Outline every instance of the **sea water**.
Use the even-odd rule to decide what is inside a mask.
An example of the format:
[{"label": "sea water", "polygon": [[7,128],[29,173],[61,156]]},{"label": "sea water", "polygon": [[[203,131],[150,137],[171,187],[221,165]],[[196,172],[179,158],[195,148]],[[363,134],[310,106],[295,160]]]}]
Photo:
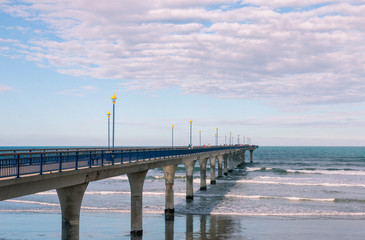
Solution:
[{"label": "sea water", "polygon": [[[194,200],[190,202],[185,201],[186,189],[186,182],[184,166],[179,164],[176,174],[174,187],[175,195],[175,217],[173,222],[164,218],[165,198],[165,185],[162,169],[149,170],[144,184],[143,201],[143,239],[304,239],[365,239],[365,148],[359,147],[261,147],[254,152],[254,163],[247,162],[250,152],[246,152],[246,164],[218,180],[216,185],[209,185],[210,168],[208,163],[207,172],[207,191],[199,191],[200,182],[198,161],[195,166],[194,179]],[[90,183],[83,199],[80,224],[80,239],[130,239],[130,190],[127,175],[120,176]],[[59,202],[56,191],[54,190],[0,202],[0,239],[61,239],[61,218]]]}]

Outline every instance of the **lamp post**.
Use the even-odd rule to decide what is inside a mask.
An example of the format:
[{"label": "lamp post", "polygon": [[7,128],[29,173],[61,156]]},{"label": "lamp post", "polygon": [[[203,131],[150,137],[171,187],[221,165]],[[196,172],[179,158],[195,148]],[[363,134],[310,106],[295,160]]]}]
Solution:
[{"label": "lamp post", "polygon": [[113,93],[113,95],[111,99],[112,99],[113,107],[113,126],[112,141],[112,147],[114,150],[114,141],[115,125],[115,102],[117,98],[115,95],[115,93]]},{"label": "lamp post", "polygon": [[110,148],[110,117],[111,113],[108,111],[107,115],[108,117],[108,148]]},{"label": "lamp post", "polygon": [[216,128],[216,146],[218,146],[218,128]]},{"label": "lamp post", "polygon": [[200,146],[202,146],[201,137],[202,130],[199,130],[199,142]]},{"label": "lamp post", "polygon": [[227,145],[227,135],[225,135],[225,145]]},{"label": "lamp post", "polygon": [[232,135],[231,137],[232,133],[230,132],[230,133],[229,145],[232,145]]},{"label": "lamp post", "polygon": [[192,120],[190,120],[190,147],[192,147]]},{"label": "lamp post", "polygon": [[245,145],[245,136],[243,136],[243,145]]},{"label": "lamp post", "polygon": [[238,133],[238,146],[240,143],[240,135]]},{"label": "lamp post", "polygon": [[172,125],[172,148],[174,145],[174,125]]}]

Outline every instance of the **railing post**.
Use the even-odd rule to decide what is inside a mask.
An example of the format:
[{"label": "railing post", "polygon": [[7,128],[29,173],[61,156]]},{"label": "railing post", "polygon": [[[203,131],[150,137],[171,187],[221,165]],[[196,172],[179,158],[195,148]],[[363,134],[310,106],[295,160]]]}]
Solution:
[{"label": "railing post", "polygon": [[103,164],[104,162],[104,152],[102,149],[101,154],[101,166],[105,165]]},{"label": "railing post", "polygon": [[40,171],[39,175],[42,175],[43,173],[43,154],[41,154],[40,161]]},{"label": "railing post", "polygon": [[115,151],[113,148],[112,153],[112,165],[114,165]]},{"label": "railing post", "polygon": [[76,152],[75,161],[75,170],[79,169],[78,168],[79,152]]},{"label": "railing post", "polygon": [[120,150],[121,154],[121,165],[123,162],[123,156],[124,158],[123,150]]},{"label": "railing post", "polygon": [[132,156],[131,150],[129,150],[129,164],[131,161],[131,154]]},{"label": "railing post", "polygon": [[89,155],[89,159],[88,164],[89,162],[89,168],[91,168],[92,162],[91,163],[92,159],[92,155],[90,150]]},{"label": "railing post", "polygon": [[62,172],[62,153],[60,153],[59,156],[59,172]]},{"label": "railing post", "polygon": [[139,153],[137,148],[136,150],[137,158],[137,163],[139,159]]},{"label": "railing post", "polygon": [[20,156],[18,153],[17,162],[17,173],[16,178],[19,178],[20,176]]}]

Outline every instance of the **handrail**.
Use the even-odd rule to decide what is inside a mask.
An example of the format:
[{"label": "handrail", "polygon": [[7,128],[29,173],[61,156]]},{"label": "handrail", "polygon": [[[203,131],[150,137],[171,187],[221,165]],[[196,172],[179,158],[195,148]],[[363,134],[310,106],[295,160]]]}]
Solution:
[{"label": "handrail", "polygon": [[78,150],[71,148],[47,151],[47,149],[31,149],[26,152],[5,152],[0,153],[0,178],[16,176],[18,179],[21,175],[34,174],[42,174],[55,171],[60,172],[67,169],[72,169],[76,170],[85,167],[98,167],[107,165],[122,164],[128,162],[135,162],[183,156],[215,151],[244,149],[249,150],[258,148],[258,146],[252,145],[234,145],[226,146],[195,147],[191,148],[187,147],[123,147],[111,149],[112,148],[78,148]]}]

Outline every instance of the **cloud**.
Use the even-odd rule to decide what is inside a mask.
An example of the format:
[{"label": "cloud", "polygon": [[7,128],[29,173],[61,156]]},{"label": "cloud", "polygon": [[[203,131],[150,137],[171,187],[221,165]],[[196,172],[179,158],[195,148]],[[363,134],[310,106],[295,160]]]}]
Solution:
[{"label": "cloud", "polygon": [[0,4],[4,12],[32,21],[43,21],[55,37],[50,38],[41,31],[38,36],[20,44],[7,41],[6,46],[14,50],[14,54],[22,56],[43,66],[56,67],[60,73],[106,79],[121,79],[126,87],[132,89],[156,89],[168,87],[178,87],[188,94],[210,94],[225,98],[238,98],[264,100],[269,103],[293,105],[355,103],[365,101],[363,94],[365,87],[365,47],[363,43],[365,27],[365,1],[354,0],[346,1],[334,0],[286,1],[282,0],[266,1],[259,0],[241,1],[170,1],[166,0],[154,1],[135,0],[131,1],[91,1],[81,0],[50,2],[46,0],[33,1],[28,0],[18,3],[4,2]]},{"label": "cloud", "polygon": [[13,89],[12,87],[1,84],[0,85],[0,93],[10,91],[14,90]]}]

